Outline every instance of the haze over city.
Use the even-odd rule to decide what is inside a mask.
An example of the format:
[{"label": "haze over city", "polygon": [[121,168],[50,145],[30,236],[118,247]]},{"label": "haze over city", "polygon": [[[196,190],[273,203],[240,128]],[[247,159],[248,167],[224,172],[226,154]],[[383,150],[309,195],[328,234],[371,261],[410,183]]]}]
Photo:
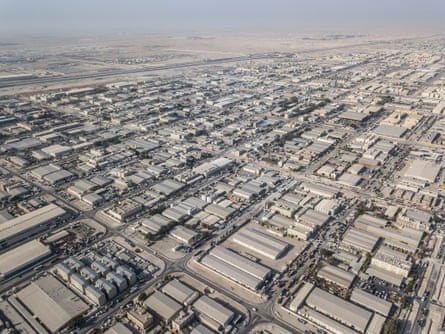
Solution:
[{"label": "haze over city", "polygon": [[379,0],[375,1],[353,0],[287,0],[269,1],[265,0],[223,1],[194,0],[186,1],[178,0],[152,1],[134,0],[130,1],[102,0],[59,1],[53,0],[29,1],[1,0],[0,5],[0,35],[25,34],[104,33],[129,32],[133,33],[186,32],[241,32],[245,30],[249,32],[312,33],[373,33],[380,32],[440,33],[445,29],[443,17],[445,10],[445,2],[436,0]]},{"label": "haze over city", "polygon": [[137,334],[213,334],[431,334],[445,331],[445,36],[445,1],[279,0],[275,1],[225,0],[105,1],[0,0],[0,333]]}]

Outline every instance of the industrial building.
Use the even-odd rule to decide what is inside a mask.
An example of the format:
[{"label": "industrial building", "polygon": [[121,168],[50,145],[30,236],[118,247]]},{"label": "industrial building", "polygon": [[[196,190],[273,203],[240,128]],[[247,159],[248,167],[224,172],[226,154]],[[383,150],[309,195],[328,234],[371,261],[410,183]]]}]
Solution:
[{"label": "industrial building", "polygon": [[92,302],[99,306],[103,305],[106,303],[107,299],[104,293],[93,286],[91,285],[90,285],[85,288],[85,296],[89,298]]},{"label": "industrial building", "polygon": [[318,277],[332,283],[337,285],[342,288],[349,289],[353,283],[355,278],[354,274],[346,271],[337,267],[328,264],[322,267],[317,274]]},{"label": "industrial building", "polygon": [[371,264],[375,266],[386,270],[392,272],[397,275],[407,278],[412,268],[412,261],[408,260],[406,254],[385,246],[381,246],[372,259]]},{"label": "industrial building", "polygon": [[314,195],[323,197],[328,198],[336,198],[338,195],[339,191],[335,188],[324,185],[317,184],[311,183],[302,183],[301,188],[305,191],[309,192]]},{"label": "industrial building", "polygon": [[429,184],[434,183],[438,175],[442,168],[440,164],[437,164],[433,162],[424,160],[413,160],[410,164],[404,175],[405,178],[410,178],[429,183]]},{"label": "industrial building", "polygon": [[50,204],[43,207],[0,224],[0,248],[3,248],[25,239],[41,231],[46,229],[48,224],[59,221],[68,213],[66,211],[55,204]]},{"label": "industrial building", "polygon": [[212,251],[201,260],[202,264],[212,269],[222,275],[254,291],[258,290],[262,285],[265,279],[271,274],[271,270],[231,251],[217,245]]},{"label": "industrial building", "polygon": [[176,300],[178,302],[186,306],[190,305],[199,297],[199,293],[178,280],[177,279],[173,279],[164,286],[162,287],[161,291],[165,294]]},{"label": "industrial building", "polygon": [[123,324],[121,322],[117,322],[117,323],[104,332],[104,334],[133,334],[133,332]]},{"label": "industrial building", "polygon": [[219,330],[228,326],[232,320],[234,316],[234,312],[223,306],[214,300],[205,295],[197,300],[193,305],[193,308],[202,322],[206,325],[215,330]]},{"label": "industrial building", "polygon": [[364,252],[371,253],[374,249],[379,239],[379,237],[370,234],[352,227],[344,234],[342,242],[343,245],[349,246]]},{"label": "industrial building", "polygon": [[88,305],[80,298],[56,279],[55,277],[50,275],[40,278],[33,282],[17,293],[17,298],[22,304],[26,306],[26,309],[21,310],[21,314],[32,323],[38,319],[49,331],[53,333],[58,331],[66,325],[68,321],[77,316],[82,314],[89,309]]},{"label": "industrial building", "polygon": [[298,219],[301,223],[310,227],[314,230],[325,224],[329,221],[330,218],[328,214],[310,209],[306,209],[298,218]]},{"label": "industrial building", "polygon": [[371,277],[376,277],[397,287],[399,287],[402,283],[404,279],[404,277],[400,275],[396,275],[395,273],[373,265],[372,263],[367,270],[366,273]]},{"label": "industrial building", "polygon": [[152,187],[153,190],[157,192],[166,196],[169,196],[179,191],[184,188],[184,184],[179,182],[172,179],[167,179],[153,186]]},{"label": "industrial building", "polygon": [[365,232],[365,233],[384,238],[384,243],[393,247],[401,249],[408,252],[415,252],[417,249],[423,236],[423,231],[420,231],[405,227],[397,229],[391,228],[384,228],[387,223],[385,220],[367,215],[366,214],[357,218],[354,224],[355,227]]},{"label": "industrial building", "polygon": [[355,287],[352,292],[350,300],[354,302],[380,314],[385,317],[388,317],[391,311],[392,307],[392,303],[360,289]]},{"label": "industrial building", "polygon": [[150,233],[154,234],[158,234],[160,230],[166,227],[173,222],[172,220],[160,214],[156,214],[152,216],[147,218],[143,218],[141,221],[141,225],[149,230]]},{"label": "industrial building", "polygon": [[224,207],[217,204],[212,203],[205,207],[204,211],[208,213],[218,217],[224,220],[226,220],[235,213],[236,210],[232,208],[228,207]]},{"label": "industrial building", "polygon": [[0,255],[0,280],[4,279],[14,274],[39,262],[48,257],[52,254],[51,250],[49,246],[43,245],[39,240],[33,240]]},{"label": "industrial building", "polygon": [[160,318],[166,322],[170,322],[179,312],[183,306],[165,294],[156,290],[152,295],[151,295],[144,301],[144,305],[149,309],[156,313]]},{"label": "industrial building", "polygon": [[205,326],[201,324],[198,324],[196,327],[195,326],[191,332],[191,334],[215,334],[217,333],[211,330]]},{"label": "industrial building", "polygon": [[130,322],[138,329],[141,331],[144,331],[153,325],[154,321],[153,317],[150,312],[149,312],[144,309],[140,309],[136,310],[131,310],[127,313],[127,317]]},{"label": "industrial building", "polygon": [[360,333],[342,324],[315,310],[311,309],[304,310],[304,315],[309,319],[315,323],[320,325],[322,327],[335,334],[357,334]]},{"label": "industrial building", "polygon": [[204,176],[204,177],[208,177],[217,173],[231,166],[232,162],[231,160],[223,157],[220,157],[211,162],[206,162],[197,167],[194,168],[193,171],[196,174],[200,174]]},{"label": "industrial building", "polygon": [[180,242],[187,245],[192,245],[197,242],[200,238],[200,234],[192,230],[181,225],[177,225],[170,230],[169,235]]},{"label": "industrial building", "polygon": [[295,222],[292,226],[287,229],[287,235],[296,237],[302,240],[308,240],[314,231],[314,229],[309,226],[305,225],[301,223]]},{"label": "industrial building", "polygon": [[236,243],[250,250],[268,258],[275,260],[281,257],[289,248],[289,244],[273,237],[260,231],[250,228],[244,228],[233,236],[232,240]]},{"label": "industrial building", "polygon": [[290,304],[289,305],[289,309],[294,312],[297,312],[299,308],[303,306],[307,297],[311,292],[314,287],[313,283],[303,282],[294,295],[292,300]]},{"label": "industrial building", "polygon": [[362,333],[364,333],[372,317],[372,312],[371,312],[333,295],[318,288],[314,288],[306,300],[306,304],[321,313]]}]

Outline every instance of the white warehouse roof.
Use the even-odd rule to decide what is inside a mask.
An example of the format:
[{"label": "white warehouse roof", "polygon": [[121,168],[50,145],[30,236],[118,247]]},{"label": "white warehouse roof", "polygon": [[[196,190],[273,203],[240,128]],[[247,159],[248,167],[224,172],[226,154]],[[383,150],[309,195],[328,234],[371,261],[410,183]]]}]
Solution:
[{"label": "white warehouse roof", "polygon": [[280,240],[254,229],[249,228],[245,228],[235,234],[232,240],[240,245],[271,259],[276,259],[280,257],[287,250],[290,245],[285,242]]}]

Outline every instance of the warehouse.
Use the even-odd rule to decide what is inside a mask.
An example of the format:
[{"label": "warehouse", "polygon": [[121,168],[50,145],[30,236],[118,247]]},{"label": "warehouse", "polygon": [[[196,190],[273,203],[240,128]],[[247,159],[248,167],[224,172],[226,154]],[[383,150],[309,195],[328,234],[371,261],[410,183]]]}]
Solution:
[{"label": "warehouse", "polygon": [[198,324],[191,332],[191,334],[215,334],[215,332],[213,331],[201,324]]},{"label": "warehouse", "polygon": [[367,330],[366,334],[381,334],[383,330],[386,319],[386,318],[379,314],[375,313],[374,314],[374,315],[367,329]]},{"label": "warehouse", "polygon": [[271,274],[271,270],[231,251],[222,247],[217,246],[206,256],[202,259],[201,263],[206,266],[214,270],[220,274],[250,289],[255,291],[259,289],[267,277]]},{"label": "warehouse", "polygon": [[310,183],[303,183],[301,186],[302,189],[315,195],[318,196],[329,198],[336,198],[338,194],[338,190],[334,188],[328,186]]},{"label": "warehouse", "polygon": [[295,220],[285,217],[279,214],[274,214],[268,221],[268,223],[272,225],[277,229],[286,229],[290,228],[296,223]]},{"label": "warehouse", "polygon": [[370,115],[366,113],[358,112],[346,111],[337,116],[341,119],[343,119],[353,121],[362,122],[366,120],[370,117]]},{"label": "warehouse", "polygon": [[361,332],[365,332],[367,326],[372,316],[372,313],[362,308],[318,288],[314,288],[313,290],[306,300],[306,304],[316,310],[352,328]]},{"label": "warehouse", "polygon": [[327,281],[335,284],[345,289],[349,289],[351,286],[355,278],[355,275],[332,265],[326,265],[321,269],[320,269],[317,275],[318,277]]},{"label": "warehouse", "polygon": [[180,225],[173,227],[169,233],[170,236],[182,243],[183,243],[187,245],[192,245],[197,242],[200,238],[200,237],[199,233]]},{"label": "warehouse", "polygon": [[279,258],[286,252],[289,247],[289,244],[257,230],[249,228],[245,228],[240,231],[236,233],[232,239],[234,242],[246,248],[264,256],[271,259],[275,260]]},{"label": "warehouse", "polygon": [[420,160],[413,160],[410,164],[404,175],[407,178],[411,178],[430,183],[434,183],[441,169],[440,165],[430,161]]},{"label": "warehouse", "polygon": [[388,317],[391,311],[392,307],[392,303],[378,297],[374,295],[357,288],[352,291],[351,297],[351,301],[352,301],[366,308],[376,312],[384,316],[384,317]]},{"label": "warehouse", "polygon": [[405,254],[385,246],[382,246],[377,252],[372,259],[371,264],[375,266],[386,270],[394,273],[399,276],[408,277],[412,267],[412,262],[406,259],[407,258]]},{"label": "warehouse", "polygon": [[166,209],[162,212],[162,215],[173,221],[177,222],[177,223],[185,221],[188,217],[188,214],[183,211],[184,210],[179,210],[175,207],[171,207]]},{"label": "warehouse", "polygon": [[186,306],[192,304],[199,296],[198,292],[192,289],[183,283],[176,279],[173,279],[162,288],[162,292],[176,300],[178,302]]},{"label": "warehouse", "polygon": [[396,225],[403,227],[408,227],[420,230],[426,231],[430,229],[432,219],[432,215],[430,213],[418,210],[404,208],[397,217]]},{"label": "warehouse", "polygon": [[371,253],[374,249],[379,239],[379,237],[370,234],[352,227],[344,234],[342,243],[345,245],[350,246],[364,252]]},{"label": "warehouse", "polygon": [[389,271],[373,265],[371,264],[367,270],[366,272],[369,276],[378,278],[395,286],[398,287],[403,283],[404,277],[399,275],[397,275],[393,272]]},{"label": "warehouse", "polygon": [[35,178],[39,180],[43,180],[44,176],[49,174],[53,173],[62,169],[60,166],[54,164],[50,164],[48,165],[39,167],[34,169],[30,171],[30,175]]},{"label": "warehouse", "polygon": [[314,287],[313,283],[303,282],[294,296],[293,299],[289,305],[289,309],[294,312],[297,312],[299,308],[303,305],[307,297],[311,292]]},{"label": "warehouse", "polygon": [[208,177],[217,173],[227,168],[232,164],[232,160],[222,157],[210,162],[206,162],[199,166],[194,168],[193,171],[196,174],[200,174],[204,176],[204,177]]},{"label": "warehouse", "polygon": [[271,274],[271,270],[244,257],[228,249],[219,246],[215,246],[210,253],[213,256],[225,262],[230,264],[239,269],[242,270],[259,279],[264,280]]},{"label": "warehouse", "polygon": [[50,204],[48,205],[0,224],[0,248],[8,246],[25,239],[42,230],[47,229],[46,225],[55,221],[62,219],[66,214],[65,210],[54,204]]},{"label": "warehouse", "polygon": [[356,225],[360,224],[375,225],[379,227],[385,227],[387,223],[387,221],[383,219],[369,215],[370,214],[363,214],[356,219],[355,223]]},{"label": "warehouse", "polygon": [[67,288],[53,276],[49,275],[38,279],[17,293],[17,297],[22,304],[26,306],[27,311],[31,313],[29,316],[33,318],[38,318],[41,323],[51,332],[57,332],[62,328],[73,318],[86,312],[89,308],[87,304],[70,290]]},{"label": "warehouse", "polygon": [[85,296],[91,300],[95,304],[100,306],[105,304],[106,302],[106,297],[104,293],[93,286],[90,285],[85,288]]},{"label": "warehouse", "polygon": [[299,218],[300,222],[304,224],[309,226],[313,229],[315,229],[325,224],[329,221],[330,218],[328,214],[320,212],[318,212],[312,209],[307,209]]},{"label": "warehouse", "polygon": [[242,199],[249,200],[258,196],[266,191],[265,184],[256,180],[250,180],[248,182],[233,190],[233,195]]},{"label": "warehouse", "polygon": [[324,328],[331,332],[335,334],[357,334],[360,333],[326,316],[321,313],[311,309],[307,309],[305,314],[307,318]]},{"label": "warehouse", "polygon": [[148,308],[153,311],[159,316],[166,322],[171,321],[179,312],[182,308],[182,305],[178,303],[174,300],[166,295],[158,291],[156,291],[151,295],[144,301],[144,305]]},{"label": "warehouse", "polygon": [[372,131],[375,133],[382,136],[395,138],[399,138],[403,136],[406,132],[408,130],[402,127],[387,125],[381,125],[376,128]]},{"label": "warehouse", "polygon": [[33,240],[0,255],[0,280],[8,277],[24,269],[37,263],[50,256],[52,253],[49,247],[43,244],[37,240]]},{"label": "warehouse", "polygon": [[104,332],[104,334],[134,334],[132,333],[134,332],[129,329],[123,324],[119,322],[117,322],[117,323]]},{"label": "warehouse", "polygon": [[417,249],[423,236],[423,232],[407,228],[395,229],[386,229],[380,228],[374,225],[359,224],[358,225],[356,221],[355,226],[368,233],[385,239],[384,243],[393,247],[398,248],[404,250],[408,252],[415,252]]},{"label": "warehouse", "polygon": [[216,204],[214,204],[213,203],[205,207],[204,211],[208,213],[216,216],[224,220],[227,220],[235,211],[235,209],[228,207],[226,208]]},{"label": "warehouse", "polygon": [[234,266],[229,263],[225,262],[214,256],[209,254],[202,259],[201,262],[204,265],[218,273],[232,280],[237,283],[242,285],[254,291],[259,290],[262,285],[263,281]]},{"label": "warehouse", "polygon": [[157,192],[164,195],[169,196],[179,191],[184,188],[185,185],[172,179],[167,179],[153,186],[152,189]]},{"label": "warehouse", "polygon": [[[194,310],[197,312],[199,317],[202,322],[208,325],[215,323],[219,326],[213,329],[219,330],[220,328],[224,328],[228,326],[232,320],[234,316],[234,312],[223,306],[214,300],[204,295],[197,300],[193,305]],[[207,321],[208,318],[211,321]]]},{"label": "warehouse", "polygon": [[295,222],[292,226],[287,229],[287,235],[290,236],[296,237],[302,240],[308,240],[308,239],[312,234],[314,230],[312,227],[303,224],[301,223]]},{"label": "warehouse", "polygon": [[269,206],[269,211],[278,213],[281,215],[292,219],[296,212],[299,207],[298,205],[287,201],[282,199],[281,199],[274,201],[270,207]]},{"label": "warehouse", "polygon": [[164,216],[160,214],[156,214],[148,218],[143,218],[141,221],[142,226],[146,227],[147,228],[151,231],[151,233],[155,234],[159,233],[160,230],[169,226],[172,222],[173,221]]},{"label": "warehouse", "polygon": [[363,180],[360,176],[356,175],[347,172],[343,174],[338,178],[338,183],[341,184],[352,187],[355,187],[359,185]]},{"label": "warehouse", "polygon": [[342,205],[336,200],[332,199],[323,199],[315,206],[315,211],[326,215],[333,216],[335,215],[342,209]]},{"label": "warehouse", "polygon": [[56,185],[63,182],[67,181],[75,176],[70,172],[66,170],[62,169],[53,173],[48,174],[44,176],[44,180],[48,183],[52,185]]}]

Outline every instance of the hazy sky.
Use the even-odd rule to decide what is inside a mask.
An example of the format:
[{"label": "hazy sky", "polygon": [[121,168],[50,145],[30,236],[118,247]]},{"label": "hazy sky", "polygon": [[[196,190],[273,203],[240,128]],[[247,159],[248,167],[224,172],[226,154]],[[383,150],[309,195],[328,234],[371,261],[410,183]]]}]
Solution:
[{"label": "hazy sky", "polygon": [[186,32],[253,31],[324,32],[336,33],[345,32],[400,32],[404,30],[412,31],[445,32],[445,0],[0,0],[0,35],[45,33],[130,32],[152,33],[165,32]]}]

